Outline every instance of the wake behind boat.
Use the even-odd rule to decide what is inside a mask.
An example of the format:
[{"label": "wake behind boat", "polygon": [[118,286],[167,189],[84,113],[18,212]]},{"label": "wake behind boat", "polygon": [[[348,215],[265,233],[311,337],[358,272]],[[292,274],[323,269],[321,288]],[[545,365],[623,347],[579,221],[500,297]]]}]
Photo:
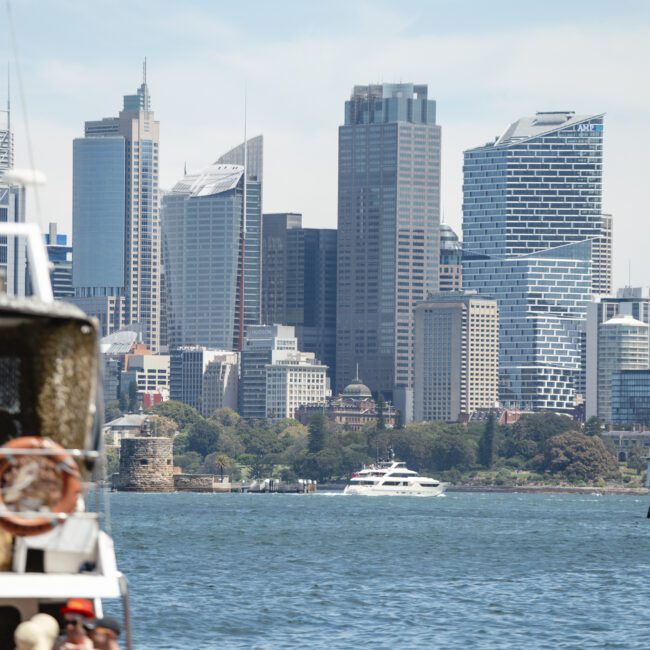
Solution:
[{"label": "wake behind boat", "polygon": [[348,485],[344,488],[344,494],[371,496],[440,496],[444,493],[446,484],[432,478],[421,476],[416,472],[407,468],[404,462],[392,460],[385,462],[378,462],[353,474]]}]

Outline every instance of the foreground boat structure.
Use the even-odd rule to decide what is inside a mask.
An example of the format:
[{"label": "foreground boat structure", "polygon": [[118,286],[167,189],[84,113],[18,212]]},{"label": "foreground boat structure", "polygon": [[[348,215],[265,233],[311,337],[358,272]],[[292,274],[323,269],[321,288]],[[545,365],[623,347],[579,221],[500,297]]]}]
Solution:
[{"label": "foreground boat structure", "polygon": [[0,294],[0,648],[13,647],[13,629],[39,612],[49,613],[61,622],[60,608],[71,598],[92,599],[97,617],[103,616],[102,599],[123,599],[126,648],[131,647],[127,583],[117,566],[112,538],[102,527],[108,522],[101,509],[107,493],[95,484],[101,469],[101,384],[99,377],[98,335],[95,323],[74,306],[53,301],[44,252],[37,227],[24,224],[0,224],[0,236],[26,236],[34,296],[20,299]]},{"label": "foreground boat structure", "polygon": [[441,496],[444,492],[446,484],[432,478],[421,476],[416,472],[407,468],[404,462],[392,460],[385,462],[379,462],[363,469],[353,474],[348,485],[344,488],[344,494],[371,496]]}]

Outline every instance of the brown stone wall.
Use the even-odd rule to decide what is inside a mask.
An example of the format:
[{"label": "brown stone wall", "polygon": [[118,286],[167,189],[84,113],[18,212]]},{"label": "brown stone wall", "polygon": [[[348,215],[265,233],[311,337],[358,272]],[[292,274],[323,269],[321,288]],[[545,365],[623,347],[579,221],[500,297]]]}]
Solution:
[{"label": "brown stone wall", "polygon": [[214,475],[210,474],[190,474],[178,473],[173,476],[174,487],[176,491],[214,492]]},{"label": "brown stone wall", "polygon": [[174,490],[173,467],[173,443],[170,438],[160,437],[137,437],[121,439],[119,483],[118,489],[124,491],[165,492]]}]

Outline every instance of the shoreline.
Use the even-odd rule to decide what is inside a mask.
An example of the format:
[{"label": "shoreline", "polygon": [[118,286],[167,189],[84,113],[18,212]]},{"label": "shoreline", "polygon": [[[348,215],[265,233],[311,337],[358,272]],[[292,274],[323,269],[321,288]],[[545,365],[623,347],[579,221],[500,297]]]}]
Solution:
[{"label": "shoreline", "polygon": [[647,488],[634,488],[610,486],[601,487],[593,486],[562,486],[540,485],[512,486],[490,486],[468,485],[451,485],[447,487],[446,492],[475,492],[498,493],[512,493],[516,492],[529,493],[565,493],[611,495],[627,495],[646,496],[650,495],[650,490]]}]

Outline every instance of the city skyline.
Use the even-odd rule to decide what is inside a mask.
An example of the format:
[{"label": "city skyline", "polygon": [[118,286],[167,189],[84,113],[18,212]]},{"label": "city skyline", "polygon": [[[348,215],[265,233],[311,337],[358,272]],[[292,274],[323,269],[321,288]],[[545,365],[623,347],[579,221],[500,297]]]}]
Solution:
[{"label": "city skyline", "polygon": [[[100,26],[93,18],[93,8],[43,2],[36,13],[30,0],[13,7],[37,167],[49,176],[49,184],[40,190],[40,228],[55,220],[63,232],[71,232],[71,140],[82,135],[79,125],[91,115],[112,115],[124,90],[138,82],[142,57],[149,56],[149,83],[161,125],[161,187],[169,189],[180,176],[185,162],[191,172],[210,164],[209,150],[225,150],[243,140],[244,87],[248,92],[249,132],[265,134],[267,150],[264,212],[303,212],[306,227],[333,227],[336,221],[336,129],[342,118],[340,101],[357,82],[412,80],[427,84],[438,105],[438,121],[442,127],[442,211],[444,221],[460,232],[462,151],[482,144],[502,132],[504,120],[543,109],[607,114],[603,211],[614,214],[614,287],[626,285],[631,260],[631,285],[647,284],[650,270],[636,222],[646,211],[643,202],[643,152],[649,142],[643,123],[650,103],[650,94],[638,84],[650,46],[644,34],[650,21],[650,8],[634,1],[610,8],[604,3],[548,4],[543,15],[509,2],[496,3],[491,16],[480,6],[468,16],[463,3],[416,4],[407,15],[392,2],[296,10],[296,3],[280,3],[273,19],[261,4],[245,24],[238,22],[233,8],[221,7],[218,13],[199,1],[179,12],[172,4],[152,15],[153,29],[116,51],[111,45],[120,11],[105,15]],[[17,166],[29,166],[19,93],[14,82],[13,115]],[[54,12],[79,36],[55,46],[47,30]],[[294,37],[280,18],[292,9],[303,37]],[[363,44],[379,37],[388,44],[381,54]],[[160,47],[173,29],[178,46],[171,52]],[[11,59],[7,39],[2,40],[0,59]],[[336,29],[342,11],[349,18],[344,29]],[[603,37],[610,43],[607,52],[600,51]],[[93,40],[84,32],[92,21]],[[179,23],[192,37],[178,34]],[[178,97],[193,97],[191,102],[178,102]],[[128,36],[132,27],[119,24]],[[34,201],[27,202],[34,219]],[[442,4],[446,11],[432,17]]]}]

